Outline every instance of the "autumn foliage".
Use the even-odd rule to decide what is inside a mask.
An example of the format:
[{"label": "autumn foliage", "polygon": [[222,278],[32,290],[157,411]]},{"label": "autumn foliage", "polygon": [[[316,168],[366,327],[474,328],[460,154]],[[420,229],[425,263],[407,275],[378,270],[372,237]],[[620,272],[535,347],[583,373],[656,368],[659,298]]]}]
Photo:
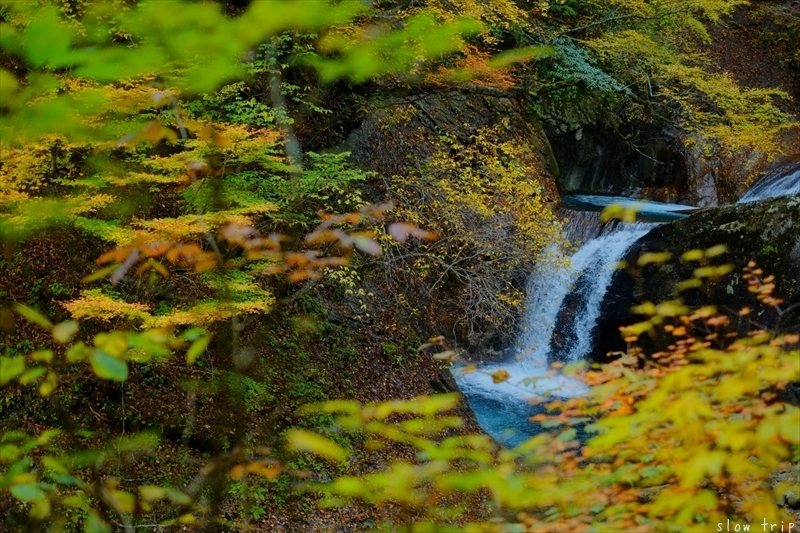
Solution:
[{"label": "autumn foliage", "polygon": [[[730,329],[730,318],[711,307],[689,310],[681,300],[640,306],[649,318],[623,332],[634,337],[661,328],[675,339],[665,352],[648,353],[635,345],[612,362],[589,369],[582,363],[553,369],[591,385],[588,394],[563,401],[547,401],[547,413],[530,418],[543,432],[512,449],[503,449],[485,436],[441,438],[444,429],[459,426],[461,420],[444,415],[457,404],[456,396],[367,406],[349,402],[332,402],[313,409],[336,415],[336,425],[343,431],[363,431],[377,448],[393,440],[415,448],[419,460],[412,464],[397,460],[381,472],[337,479],[327,484],[308,487],[330,495],[329,504],[360,499],[378,505],[388,501],[399,502],[420,513],[404,525],[412,531],[522,531],[551,532],[574,531],[717,531],[718,524],[791,524],[795,519],[775,504],[785,493],[798,490],[796,479],[775,484],[770,481],[776,470],[795,472],[800,452],[800,410],[781,396],[788,385],[800,379],[799,337],[756,329],[743,336]],[[468,495],[488,492],[493,520],[479,524],[469,522]],[[768,278],[752,264],[745,272],[754,293],[768,305],[781,305],[772,295]],[[523,378],[496,372],[495,382]],[[399,412],[415,415],[396,422],[391,417]],[[314,449],[324,454],[330,444],[319,442]],[[459,517],[467,523],[448,528]],[[704,251],[715,258],[719,250]],[[472,366],[455,371],[477,371]]]},{"label": "autumn foliage", "polygon": [[[784,519],[773,499],[794,486],[767,487],[769,474],[798,457],[797,408],[782,401],[781,390],[799,378],[797,338],[760,331],[736,336],[716,309],[689,309],[679,302],[641,304],[645,320],[626,333],[631,342],[657,327],[676,338],[668,351],[652,354],[634,348],[603,368],[564,370],[594,386],[586,397],[547,406],[552,415],[534,421],[559,432],[540,435],[514,449],[502,449],[484,435],[464,435],[454,395],[364,404],[352,401],[351,372],[359,361],[354,331],[369,320],[367,280],[417,323],[416,295],[438,303],[437,290],[447,295],[465,344],[479,345],[490,333],[510,339],[522,306],[525,275],[545,247],[562,237],[544,154],[506,121],[466,128],[467,136],[435,130],[426,156],[384,177],[350,164],[350,153],[331,149],[342,133],[322,130],[326,150],[304,150],[298,135],[337,114],[326,94],[367,93],[455,90],[467,82],[472,92],[511,101],[534,121],[546,100],[600,122],[668,112],[711,157],[780,152],[776,136],[787,127],[772,101],[781,91],[743,91],[724,75],[709,76],[685,35],[705,40],[704,25],[729,13],[739,0],[649,3],[634,0],[533,2],[457,0],[403,3],[258,0],[250,3],[55,0],[46,2],[0,1],[0,329],[3,333],[0,361],[0,512],[14,528],[95,533],[143,527],[246,530],[305,489],[304,511],[320,502],[336,508],[366,501],[394,526],[419,531],[692,531],[730,517]],[[420,362],[419,340],[408,334],[399,346],[389,342],[362,342],[389,367]],[[385,466],[358,471],[350,453],[386,448],[406,454]],[[753,265],[746,274],[753,291],[764,305],[781,306],[768,278]],[[356,300],[359,315],[330,317],[320,297]],[[424,107],[393,108],[394,127],[415,120]],[[717,265],[689,281],[694,286],[727,273]],[[401,330],[398,320],[372,328],[370,335]],[[138,395],[149,395],[160,413],[148,412]],[[334,398],[296,413],[294,405]],[[439,353],[439,360],[457,359],[454,349]],[[496,382],[518,377],[497,372]]]}]

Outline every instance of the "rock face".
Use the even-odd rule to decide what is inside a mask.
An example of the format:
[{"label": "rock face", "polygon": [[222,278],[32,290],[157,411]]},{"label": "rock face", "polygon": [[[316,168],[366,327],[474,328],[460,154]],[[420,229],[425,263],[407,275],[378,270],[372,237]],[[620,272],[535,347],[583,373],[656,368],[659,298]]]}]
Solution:
[{"label": "rock face", "polygon": [[[764,271],[764,276],[775,274],[775,295],[784,299],[782,309],[787,310],[800,303],[800,193],[746,204],[739,204],[705,210],[684,219],[657,227],[636,243],[625,257],[628,265],[634,265],[642,253],[669,251],[673,258],[662,265],[648,265],[637,272],[622,270],[616,273],[603,303],[597,330],[599,334],[596,353],[602,356],[611,351],[623,350],[625,346],[618,333],[618,327],[638,321],[628,312],[634,304],[647,300],[656,303],[677,298],[676,283],[691,277],[698,263],[684,263],[679,258],[685,251],[696,249],[706,249],[719,244],[727,245],[728,251],[714,260],[713,264],[729,263],[735,269],[705,291],[693,289],[680,293],[691,307],[709,303],[733,317],[733,323],[743,331],[751,327],[750,323],[738,316],[738,310],[745,306],[752,307],[750,319],[769,328],[784,331],[800,331],[800,304],[779,318],[775,309],[761,305],[747,289],[747,282],[741,278],[742,269],[752,260]],[[651,339],[655,348],[663,348],[666,339]]]},{"label": "rock face", "polygon": [[[373,103],[360,127],[351,133],[344,148],[351,152],[351,162],[378,174],[367,190],[372,202],[393,201],[400,209],[410,205],[420,226],[440,231],[439,263],[425,266],[433,273],[430,286],[409,275],[401,259],[382,267],[406,302],[414,302],[409,316],[422,316],[420,335],[424,337],[448,332],[457,344],[475,354],[499,351],[510,339],[514,327],[502,327],[519,316],[520,311],[491,303],[508,287],[521,290],[531,269],[532,243],[520,237],[513,217],[533,205],[513,202],[530,182],[537,185],[536,199],[549,209],[556,207],[559,197],[554,178],[555,164],[548,141],[538,124],[520,103],[497,89],[466,86],[455,90],[391,98]],[[472,187],[477,191],[482,187],[464,178],[472,172],[490,187],[490,180],[501,180],[500,170],[513,167],[516,182],[509,188],[499,187],[492,193],[497,209],[484,212],[458,191]],[[487,167],[476,154],[486,155]],[[494,153],[492,146],[506,146]],[[409,176],[417,181],[409,186]],[[449,204],[449,197],[460,199]]]},{"label": "rock face", "polygon": [[643,197],[659,201],[678,203],[697,203],[681,141],[677,131],[666,128],[662,130],[643,125],[631,125],[627,140],[620,133],[595,127],[585,127],[575,131],[563,132],[548,132],[554,153],[559,165],[558,187],[563,194],[595,194]]},{"label": "rock face", "polygon": [[[546,163],[550,174],[554,175],[557,169],[550,145],[547,138],[532,118],[524,113],[519,105],[502,91],[481,87],[468,87],[457,90],[389,99],[377,105],[369,112],[359,128],[352,132],[344,145],[352,154],[352,162],[386,177],[405,173],[407,168],[416,166],[430,158],[435,150],[437,140],[443,135],[449,136],[461,145],[468,145],[471,137],[484,127],[502,126],[507,139],[525,139]],[[542,184],[553,199],[557,199],[556,182],[550,181]]]}]

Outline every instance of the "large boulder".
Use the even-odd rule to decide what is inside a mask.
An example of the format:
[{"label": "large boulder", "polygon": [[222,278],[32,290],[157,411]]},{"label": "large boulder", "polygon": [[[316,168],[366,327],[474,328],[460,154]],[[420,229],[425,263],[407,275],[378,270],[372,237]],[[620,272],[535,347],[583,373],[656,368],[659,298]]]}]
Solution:
[{"label": "large boulder", "polygon": [[[691,289],[680,294],[690,306],[712,304],[732,317],[740,332],[752,327],[751,321],[780,331],[800,331],[800,220],[800,193],[746,204],[739,204],[704,210],[684,219],[657,227],[631,247],[625,258],[629,265],[636,265],[637,258],[648,252],[671,252],[672,258],[663,264],[620,270],[614,277],[601,307],[595,355],[602,359],[610,351],[624,350],[625,346],[619,335],[619,327],[639,321],[629,313],[632,306],[643,301],[662,302],[679,297],[676,284],[691,277],[698,263],[681,261],[680,257],[684,252],[695,249],[706,249],[722,243],[728,247],[727,253],[714,259],[714,264],[729,263],[734,270],[705,290]],[[782,317],[774,308],[760,304],[748,289],[748,284],[742,277],[742,271],[751,260],[764,270],[764,276],[775,274],[775,295],[784,299]],[[648,339],[654,349],[662,349],[668,339]],[[748,318],[740,318],[737,311],[748,305],[753,311]]]}]

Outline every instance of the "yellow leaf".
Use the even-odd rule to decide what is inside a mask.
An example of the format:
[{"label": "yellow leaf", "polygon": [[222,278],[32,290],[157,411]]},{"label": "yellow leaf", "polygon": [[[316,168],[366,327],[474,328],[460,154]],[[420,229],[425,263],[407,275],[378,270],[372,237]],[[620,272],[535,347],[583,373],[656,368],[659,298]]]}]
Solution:
[{"label": "yellow leaf", "polygon": [[289,448],[296,451],[313,453],[334,462],[342,461],[348,456],[347,452],[337,444],[330,440],[318,434],[303,430],[297,429],[291,429],[287,436],[287,443]]},{"label": "yellow leaf", "polygon": [[504,382],[510,379],[511,375],[504,369],[500,369],[491,374],[494,383],[497,384]]},{"label": "yellow leaf", "polygon": [[656,314],[656,306],[651,302],[648,301],[633,307],[632,306],[631,311],[633,314],[652,315]]},{"label": "yellow leaf", "polygon": [[193,342],[186,354],[186,361],[188,365],[192,365],[197,359],[206,349],[211,339],[211,337],[207,335],[204,335]]},{"label": "yellow leaf", "polygon": [[440,360],[453,361],[457,355],[455,351],[451,350],[448,350],[443,352],[437,353],[433,355],[433,359]]},{"label": "yellow leaf", "polygon": [[702,259],[704,255],[703,251],[695,249],[696,250],[690,250],[681,255],[681,260],[686,262],[691,261],[698,261]]},{"label": "yellow leaf", "polygon": [[640,266],[644,266],[651,263],[661,264],[672,258],[672,254],[668,252],[651,252],[642,254],[638,259],[636,263]]},{"label": "yellow leaf", "polygon": [[79,323],[74,320],[68,320],[58,324],[53,328],[52,333],[54,339],[61,344],[65,344],[70,342],[79,329]]},{"label": "yellow leaf", "polygon": [[722,244],[711,247],[705,250],[705,256],[710,258],[718,256],[726,252],[728,248],[726,244]]},{"label": "yellow leaf", "polygon": [[162,487],[150,485],[144,485],[139,487],[139,493],[141,498],[146,501],[150,502],[161,499],[166,496],[166,492]]},{"label": "yellow leaf", "polygon": [[118,508],[127,513],[131,513],[134,511],[136,502],[134,496],[126,492],[115,490],[109,490],[107,495],[108,499],[115,503]]},{"label": "yellow leaf", "polygon": [[30,356],[33,360],[46,363],[50,363],[52,360],[54,355],[52,350],[40,350],[33,352]]},{"label": "yellow leaf", "polygon": [[676,286],[677,291],[683,291],[688,289],[702,287],[702,280],[695,278],[690,279],[679,282]]},{"label": "yellow leaf", "polygon": [[57,381],[56,374],[51,371],[40,385],[39,390],[40,395],[44,396],[48,396],[54,391],[57,386]]}]

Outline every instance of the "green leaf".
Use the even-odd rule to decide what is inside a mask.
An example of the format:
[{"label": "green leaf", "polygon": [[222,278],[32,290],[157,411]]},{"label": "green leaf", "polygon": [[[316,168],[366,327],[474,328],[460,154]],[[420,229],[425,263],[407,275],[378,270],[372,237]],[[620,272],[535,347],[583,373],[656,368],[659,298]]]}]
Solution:
[{"label": "green leaf", "polygon": [[87,485],[81,480],[71,475],[56,473],[52,473],[48,473],[48,477],[54,481],[62,485],[83,488]]},{"label": "green leaf", "polygon": [[127,380],[128,374],[128,367],[126,362],[109,355],[100,350],[95,350],[90,357],[92,368],[95,374],[100,378],[118,381],[123,381]]},{"label": "green leaf", "polygon": [[48,429],[44,431],[40,435],[37,440],[37,445],[43,445],[49,442],[55,437],[61,434],[61,430],[57,429]]},{"label": "green leaf", "polygon": [[195,327],[187,330],[182,333],[179,337],[180,339],[190,341],[194,341],[207,333],[206,329],[201,327]]},{"label": "green leaf", "polygon": [[102,279],[110,275],[118,269],[118,265],[114,264],[107,267],[102,268],[83,278],[82,282],[87,284],[97,280]]},{"label": "green leaf", "polygon": [[78,342],[69,349],[66,354],[66,360],[71,363],[77,362],[82,360],[91,355],[91,350],[82,342]]},{"label": "green leaf", "polygon": [[40,367],[35,367],[24,374],[18,380],[21,385],[26,385],[33,382],[43,375],[47,371],[46,367],[38,366]]},{"label": "green leaf", "polygon": [[24,49],[26,57],[36,66],[43,66],[49,63],[53,66],[62,66],[69,63],[69,50],[72,39],[70,29],[58,22],[55,9],[48,9],[29,25],[24,35]]},{"label": "green leaf", "polygon": [[558,420],[545,420],[540,423],[541,427],[547,429],[562,426],[563,424],[564,423]]},{"label": "green leaf", "polygon": [[171,501],[176,504],[185,506],[191,504],[192,500],[190,496],[178,490],[174,489],[166,489],[166,494],[168,498]]},{"label": "green leaf", "polygon": [[192,365],[197,359],[206,349],[211,339],[211,337],[206,335],[195,340],[187,351],[186,356],[186,360],[187,364]]},{"label": "green leaf", "polygon": [[0,463],[5,463],[13,461],[17,459],[20,455],[20,451],[18,447],[12,444],[5,444],[0,447]]},{"label": "green leaf", "polygon": [[8,431],[1,435],[0,436],[0,442],[19,441],[25,441],[30,439],[27,434],[21,431]]},{"label": "green leaf", "polygon": [[36,501],[31,508],[29,512],[29,516],[37,520],[42,521],[46,519],[50,515],[51,511],[51,505],[50,500],[46,498],[43,498]]},{"label": "green leaf", "polygon": [[44,492],[39,488],[37,484],[29,483],[14,485],[10,486],[10,491],[14,497],[23,502],[30,502],[38,500],[45,497]]},{"label": "green leaf", "polygon": [[84,533],[111,533],[111,529],[109,525],[100,518],[96,512],[93,511],[89,513],[84,524]]},{"label": "green leaf", "polygon": [[0,357],[0,386],[5,385],[10,381],[21,374],[25,371],[25,360],[24,356],[16,356],[14,357]]},{"label": "green leaf", "polygon": [[53,329],[52,334],[54,339],[61,344],[65,344],[70,342],[79,329],[79,323],[74,320],[67,320],[56,325]]},{"label": "green leaf", "polygon": [[567,365],[562,371],[562,374],[566,376],[570,376],[575,374],[583,370],[587,367],[587,361],[577,361]]},{"label": "green leaf", "polygon": [[576,428],[571,428],[562,432],[557,436],[558,440],[566,442],[575,439],[577,432]]},{"label": "green leaf", "polygon": [[27,306],[20,304],[15,304],[14,307],[15,311],[28,321],[41,326],[46,329],[51,329],[53,326],[51,322],[44,316],[37,311]]},{"label": "green leaf", "polygon": [[297,451],[306,452],[310,452],[332,461],[337,462],[343,460],[347,457],[347,452],[337,444],[330,440],[318,434],[303,430],[295,429],[291,429],[287,436],[287,443],[289,448]]},{"label": "green leaf", "polygon": [[159,438],[157,434],[146,432],[124,436],[114,441],[114,451],[124,453],[128,452],[152,450],[157,448],[159,443]]},{"label": "green leaf", "polygon": [[31,353],[31,358],[35,361],[49,363],[53,360],[53,354],[52,350],[39,350]]},{"label": "green leaf", "polygon": [[536,45],[532,46],[517,48],[499,53],[492,57],[488,63],[491,68],[496,68],[500,69],[508,67],[516,63],[528,61],[528,60],[549,57],[555,54],[558,51],[552,46]]},{"label": "green leaf", "polygon": [[86,502],[86,498],[84,494],[80,492],[63,498],[62,498],[61,502],[63,506],[75,508],[82,507]]},{"label": "green leaf", "polygon": [[68,470],[61,460],[55,457],[51,456],[44,456],[42,459],[42,464],[48,469],[56,473],[67,474]]},{"label": "green leaf", "polygon": [[0,69],[0,106],[9,106],[12,95],[16,90],[18,86],[18,83],[16,79],[11,73],[4,69]]},{"label": "green leaf", "polygon": [[4,475],[0,484],[0,488],[3,488],[9,485],[12,479],[30,469],[32,465],[32,461],[31,458],[26,456],[10,466]]}]

